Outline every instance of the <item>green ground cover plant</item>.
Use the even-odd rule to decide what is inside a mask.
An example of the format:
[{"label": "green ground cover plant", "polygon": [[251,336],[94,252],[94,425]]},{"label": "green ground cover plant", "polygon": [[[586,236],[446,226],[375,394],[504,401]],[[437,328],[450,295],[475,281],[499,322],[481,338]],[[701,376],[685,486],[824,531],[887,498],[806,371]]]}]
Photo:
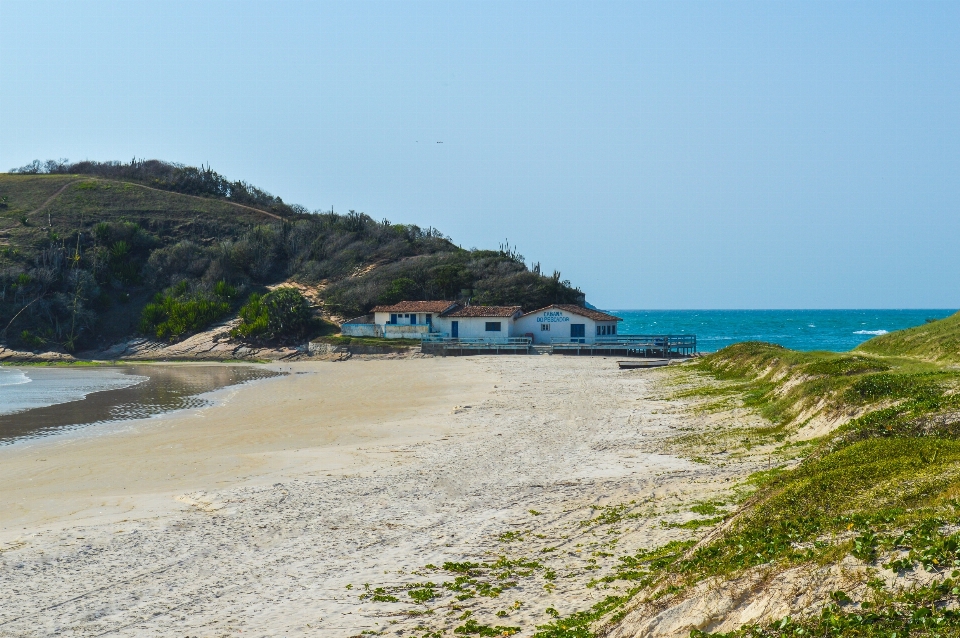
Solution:
[{"label": "green ground cover plant", "polygon": [[468,619],[464,624],[455,628],[454,633],[460,635],[471,635],[487,637],[509,636],[518,633],[521,629],[518,627],[481,625],[472,619]]}]

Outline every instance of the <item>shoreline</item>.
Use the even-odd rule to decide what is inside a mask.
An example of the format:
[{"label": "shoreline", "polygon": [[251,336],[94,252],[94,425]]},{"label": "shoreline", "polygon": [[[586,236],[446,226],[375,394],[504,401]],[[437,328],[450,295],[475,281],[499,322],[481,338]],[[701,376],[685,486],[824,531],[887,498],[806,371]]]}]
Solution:
[{"label": "shoreline", "polygon": [[25,374],[30,382],[5,386],[11,394],[18,390],[39,393],[34,400],[40,404],[0,415],[0,445],[11,445],[23,440],[31,440],[108,423],[131,421],[203,406],[206,400],[203,396],[215,390],[281,374],[268,368],[255,368],[242,364],[224,364],[206,363],[203,376],[196,373],[197,367],[174,367],[149,364],[126,366],[83,367],[73,370],[58,366],[54,368],[41,368]]},{"label": "shoreline", "polygon": [[[251,631],[268,634],[354,636],[362,631],[411,630],[420,625],[449,630],[469,617],[482,624],[521,627],[521,637],[551,619],[550,608],[567,615],[619,590],[616,583],[590,588],[586,583],[617,562],[617,555],[695,536],[689,505],[724,493],[764,462],[761,456],[704,464],[669,442],[691,428],[719,428],[717,415],[690,416],[682,402],[664,400],[663,373],[617,371],[613,358],[479,357],[290,363],[294,374],[226,390],[221,403],[190,414],[165,415],[93,441],[47,442],[14,454],[0,448],[0,477],[11,489],[0,495],[0,507],[16,516],[0,529],[0,562],[23,566],[0,575],[7,589],[34,593],[16,596],[0,612],[0,628],[14,635],[30,635],[13,617],[35,618],[43,606],[81,597],[45,615],[43,627],[76,626],[76,636],[114,631],[120,635],[240,635]],[[415,583],[453,581],[456,574],[442,571],[445,564],[485,564],[503,560],[540,565],[531,569],[507,568],[514,576],[504,581],[478,573],[472,580],[503,591],[495,596],[432,589],[436,597],[417,603],[408,592]],[[90,607],[111,610],[94,620],[85,615]],[[10,500],[15,493],[31,505],[24,510]],[[133,575],[119,587],[116,572]]]}]

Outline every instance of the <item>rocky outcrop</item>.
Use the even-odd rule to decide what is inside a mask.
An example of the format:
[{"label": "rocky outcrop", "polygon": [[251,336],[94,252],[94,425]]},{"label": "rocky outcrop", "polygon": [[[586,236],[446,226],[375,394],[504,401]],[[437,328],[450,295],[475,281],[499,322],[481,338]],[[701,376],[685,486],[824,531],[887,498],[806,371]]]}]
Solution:
[{"label": "rocky outcrop", "polygon": [[26,363],[42,363],[73,362],[77,360],[72,356],[68,354],[56,352],[34,352],[11,349],[0,346],[0,364],[5,363],[21,362]]},{"label": "rocky outcrop", "polygon": [[206,331],[196,334],[176,343],[165,343],[143,338],[132,339],[115,345],[108,349],[90,354],[92,359],[125,360],[227,360],[233,359],[244,360],[281,360],[307,354],[307,346],[295,347],[258,347],[232,340],[229,333],[237,324],[237,319],[216,326]]}]

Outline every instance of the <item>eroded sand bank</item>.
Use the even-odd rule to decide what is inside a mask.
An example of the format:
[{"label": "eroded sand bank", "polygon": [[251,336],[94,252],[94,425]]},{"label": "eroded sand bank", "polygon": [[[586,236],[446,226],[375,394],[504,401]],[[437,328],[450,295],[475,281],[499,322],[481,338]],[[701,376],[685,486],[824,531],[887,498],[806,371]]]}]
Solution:
[{"label": "eroded sand bank", "polygon": [[[97,429],[0,449],[0,583],[7,594],[0,600],[0,635],[129,636],[319,635],[352,636],[363,632],[448,632],[467,621],[518,628],[527,636],[555,613],[568,614],[614,592],[619,585],[585,586],[620,555],[691,534],[669,525],[696,517],[681,506],[722,492],[762,461],[696,462],[673,455],[667,440],[702,426],[677,403],[658,400],[656,373],[617,370],[612,359],[539,356],[388,360],[300,363],[279,366],[291,375],[221,391],[222,404],[204,410]],[[458,575],[441,569],[445,562],[493,562],[503,556],[507,576],[484,575],[456,590],[440,586]],[[418,603],[408,591],[413,584],[436,583],[435,598]],[[484,577],[501,591],[483,588]]]}]

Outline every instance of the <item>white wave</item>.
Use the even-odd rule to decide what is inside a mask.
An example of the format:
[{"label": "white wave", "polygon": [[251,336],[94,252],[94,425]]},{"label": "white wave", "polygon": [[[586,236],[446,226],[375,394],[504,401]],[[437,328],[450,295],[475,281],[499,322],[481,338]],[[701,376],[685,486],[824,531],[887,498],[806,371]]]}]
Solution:
[{"label": "white wave", "polygon": [[19,385],[32,382],[32,380],[23,372],[19,370],[0,370],[0,386]]},{"label": "white wave", "polygon": [[881,335],[888,334],[888,330],[879,329],[881,330],[859,330],[854,332],[853,334],[864,335]]},{"label": "white wave", "polygon": [[0,383],[0,415],[11,414],[41,407],[82,400],[92,393],[126,387],[142,382],[147,377],[125,374],[119,370],[103,369],[37,368],[29,371],[28,384],[9,374],[10,380],[17,380],[16,384],[8,384]]}]

